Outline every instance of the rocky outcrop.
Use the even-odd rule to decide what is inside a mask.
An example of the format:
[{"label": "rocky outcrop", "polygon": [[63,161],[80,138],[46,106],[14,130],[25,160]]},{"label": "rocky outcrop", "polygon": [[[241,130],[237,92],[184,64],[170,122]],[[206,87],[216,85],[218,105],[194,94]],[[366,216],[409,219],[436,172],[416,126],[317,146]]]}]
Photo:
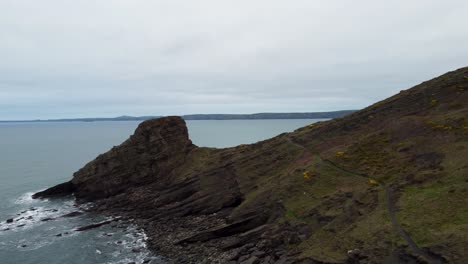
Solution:
[{"label": "rocky outcrop", "polygon": [[187,128],[183,120],[178,117],[168,117],[148,121],[141,123],[131,137],[119,146],[113,148],[109,151],[99,156],[74,174],[71,183],[74,187],[75,196],[79,199],[86,200],[95,200],[114,196],[133,188],[154,182],[155,180],[162,181],[170,180],[174,169],[182,165],[185,161],[188,155],[195,147],[189,139]]},{"label": "rocky outcrop", "polygon": [[[127,215],[143,220],[140,224],[146,228],[151,237],[160,237],[167,232],[167,239],[151,240],[153,246],[163,253],[180,261],[188,261],[180,252],[180,248],[196,248],[201,251],[191,258],[197,262],[208,254],[217,254],[224,257],[224,251],[237,248],[258,239],[263,231],[268,230],[269,224],[281,215],[284,209],[265,197],[243,207],[239,207],[245,199],[245,191],[241,191],[240,178],[237,172],[239,163],[231,161],[232,151],[199,148],[190,141],[184,120],[178,117],[168,117],[142,122],[130,138],[120,145],[99,156],[74,174],[72,180],[36,194],[33,198],[44,198],[69,194],[73,193],[79,202],[94,202],[94,210],[107,214]],[[212,248],[209,253],[200,248],[200,243],[215,241],[226,238],[216,247]],[[201,223],[194,219],[204,219]],[[258,226],[264,226],[257,231]]]},{"label": "rocky outcrop", "polygon": [[73,183],[70,181],[55,186],[51,188],[45,190],[34,194],[31,196],[35,199],[40,198],[54,197],[61,196],[70,195],[75,191],[75,187]]}]

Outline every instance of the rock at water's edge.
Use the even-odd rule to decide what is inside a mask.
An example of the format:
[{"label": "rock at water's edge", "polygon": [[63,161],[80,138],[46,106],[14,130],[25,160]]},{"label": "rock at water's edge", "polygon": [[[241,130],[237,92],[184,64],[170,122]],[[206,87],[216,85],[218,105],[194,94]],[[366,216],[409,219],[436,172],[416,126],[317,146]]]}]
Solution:
[{"label": "rock at water's edge", "polygon": [[73,193],[75,189],[75,187],[71,181],[70,181],[55,186],[48,189],[47,190],[36,193],[31,197],[34,199],[40,198],[55,197],[64,196],[69,195]]}]

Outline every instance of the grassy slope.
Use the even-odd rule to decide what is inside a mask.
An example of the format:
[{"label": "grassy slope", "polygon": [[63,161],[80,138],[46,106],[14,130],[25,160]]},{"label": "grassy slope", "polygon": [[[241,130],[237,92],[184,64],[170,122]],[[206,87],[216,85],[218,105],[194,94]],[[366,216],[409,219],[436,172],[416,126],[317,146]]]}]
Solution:
[{"label": "grassy slope", "polygon": [[[343,167],[366,175],[387,186],[393,186],[398,190],[397,215],[402,225],[420,247],[428,247],[433,251],[442,255],[451,262],[460,262],[467,259],[468,207],[468,69],[464,68],[447,74],[422,84],[341,120],[331,121],[336,124],[324,124],[315,131],[308,128],[298,131],[298,138],[317,151],[323,158],[329,159]],[[335,239],[338,245],[350,247],[354,244],[353,239],[367,243],[369,247],[386,243],[390,247],[396,247],[405,242],[391,229],[387,213],[383,205],[383,197],[381,188],[368,186],[369,189],[375,188],[379,194],[377,208],[361,216],[355,227],[350,228],[348,223],[341,227],[343,233]],[[313,246],[306,254],[319,257]],[[326,138],[327,144],[317,142],[315,138]],[[337,252],[330,246],[328,252]],[[343,151],[342,155],[336,154]]]},{"label": "grassy slope", "polygon": [[[332,161],[341,167],[366,175],[382,184],[395,187],[398,191],[397,216],[402,225],[420,247],[428,247],[434,252],[441,254],[449,261],[462,263],[467,257],[465,248],[468,223],[468,162],[468,69],[464,68],[447,74],[417,86],[350,116],[315,128],[306,128],[296,132],[298,138],[323,157]],[[357,243],[368,243],[363,248],[376,249],[396,247],[405,243],[392,229],[383,201],[382,188],[368,186],[368,191],[374,189],[378,194],[375,208],[339,228],[338,237],[331,234],[316,235],[316,242],[329,236],[331,241],[324,251],[330,256],[327,260],[334,259],[339,260],[342,249],[350,248]],[[324,246],[308,246],[305,254],[320,258],[320,248]],[[362,191],[362,186],[353,186],[353,193]]]},{"label": "grassy slope", "polygon": [[[203,170],[223,164],[233,169],[246,200],[230,216],[235,219],[253,210],[266,209],[278,203],[284,210],[279,218],[275,218],[276,223],[307,227],[307,235],[299,241],[290,242],[290,249],[298,251],[304,258],[308,257],[325,262],[340,263],[346,259],[348,250],[358,248],[370,257],[371,261],[379,262],[394,250],[407,244],[393,228],[386,205],[385,194],[382,185],[390,186],[395,190],[397,217],[403,227],[421,248],[428,248],[452,262],[459,263],[468,258],[465,248],[468,223],[468,162],[468,68],[463,68],[419,85],[349,116],[308,126],[289,134],[285,134],[253,145],[244,145],[227,149],[199,149],[187,166],[181,169],[186,174],[196,173],[195,166]],[[307,180],[304,176],[304,171],[310,176]],[[378,184],[373,184],[368,180],[375,180]]]}]

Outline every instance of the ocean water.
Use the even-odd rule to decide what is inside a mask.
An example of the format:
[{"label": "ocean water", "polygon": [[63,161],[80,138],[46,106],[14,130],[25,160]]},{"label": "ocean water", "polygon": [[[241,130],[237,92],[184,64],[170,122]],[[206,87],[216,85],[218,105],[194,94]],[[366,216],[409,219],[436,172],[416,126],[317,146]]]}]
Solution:
[{"label": "ocean water", "polygon": [[[34,200],[30,197],[33,193],[70,179],[73,173],[98,155],[121,143],[131,135],[139,123],[138,121],[121,121],[117,122],[74,122],[52,123],[0,123],[0,264],[24,263],[45,263],[49,264],[60,263],[79,264],[96,263],[164,263],[163,259],[146,249],[146,234],[130,222],[117,222],[87,231],[75,231],[79,227],[106,220],[103,216],[82,213],[83,208],[76,205],[71,198],[47,200]],[[198,146],[217,147],[226,147],[256,142],[318,121],[319,120],[259,120],[187,121],[191,140]],[[73,212],[80,215],[70,217],[63,216]]]}]

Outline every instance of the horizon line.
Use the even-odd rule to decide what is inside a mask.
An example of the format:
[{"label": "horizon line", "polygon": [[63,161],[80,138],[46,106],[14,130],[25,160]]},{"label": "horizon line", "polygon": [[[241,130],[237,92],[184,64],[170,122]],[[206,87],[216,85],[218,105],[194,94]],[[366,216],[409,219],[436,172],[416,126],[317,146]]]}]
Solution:
[{"label": "horizon line", "polygon": [[[55,122],[76,121],[74,122],[83,121],[131,121],[146,120],[156,118],[171,116],[179,116],[185,119],[184,117],[193,118],[197,118],[191,120],[216,120],[215,116],[220,118],[224,116],[225,118],[217,120],[229,120],[228,116],[229,117],[239,117],[237,119],[242,119],[242,117],[247,117],[244,119],[300,119],[300,115],[314,115],[341,114],[345,113],[345,114],[354,112],[359,110],[338,110],[334,111],[328,111],[306,112],[264,112],[241,114],[228,114],[224,113],[206,114],[194,114],[172,115],[174,114],[166,115],[144,115],[138,116],[124,115],[109,117],[87,117],[65,118],[36,119],[20,119],[4,120],[0,120],[0,122],[4,123],[25,122]],[[246,118],[249,117],[255,117],[259,115],[296,115],[289,117],[275,118],[271,116],[267,118],[263,117],[255,118]],[[200,119],[204,117],[209,119]],[[322,117],[325,118],[332,118],[330,117]],[[319,116],[314,118],[320,118]]]}]

